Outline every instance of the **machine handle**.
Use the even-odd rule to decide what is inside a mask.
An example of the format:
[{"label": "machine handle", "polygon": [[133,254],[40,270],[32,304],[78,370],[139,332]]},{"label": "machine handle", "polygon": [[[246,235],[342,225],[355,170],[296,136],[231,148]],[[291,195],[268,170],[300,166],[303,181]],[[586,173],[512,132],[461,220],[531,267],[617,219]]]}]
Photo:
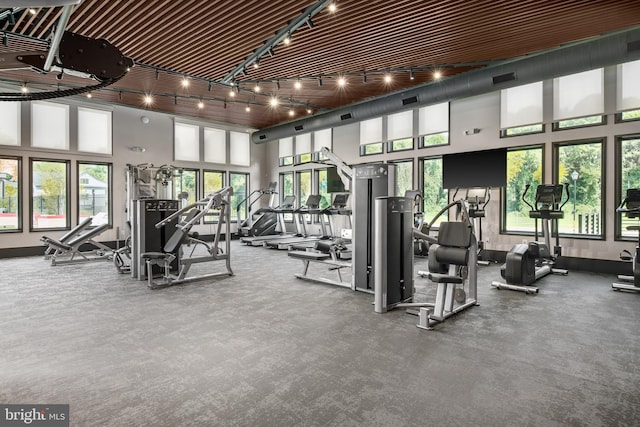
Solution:
[{"label": "machine handle", "polygon": [[535,210],[533,206],[525,199],[526,195],[530,187],[530,184],[526,184],[525,189],[525,190],[522,196],[522,200],[530,207],[530,210]]}]

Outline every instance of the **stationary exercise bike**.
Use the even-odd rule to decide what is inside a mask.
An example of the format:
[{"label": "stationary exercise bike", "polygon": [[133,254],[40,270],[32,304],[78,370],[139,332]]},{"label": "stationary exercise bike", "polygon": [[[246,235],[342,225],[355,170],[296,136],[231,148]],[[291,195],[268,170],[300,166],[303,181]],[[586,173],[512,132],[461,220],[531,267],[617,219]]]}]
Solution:
[{"label": "stationary exercise bike", "polygon": [[[627,226],[627,230],[639,231],[638,241],[633,256],[627,249],[621,253],[620,258],[625,261],[633,263],[633,276],[619,275],[617,279],[628,283],[612,283],[613,290],[624,290],[640,292],[640,225]],[[640,219],[640,188],[635,188],[631,189],[627,189],[626,197],[617,208],[616,212],[624,213],[627,218],[636,218]]]},{"label": "stationary exercise bike", "polygon": [[[554,268],[557,258],[561,256],[561,249],[558,232],[556,230],[556,243],[552,254],[550,250],[551,242],[550,223],[555,224],[557,229],[558,220],[564,218],[564,213],[562,209],[569,199],[569,183],[548,185],[542,184],[537,187],[534,205],[532,206],[525,198],[530,186],[526,186],[521,199],[530,207],[529,217],[535,219],[535,241],[516,245],[510,250],[506,257],[506,262],[501,268],[501,274],[507,283],[496,281],[492,282],[491,286],[500,289],[506,289],[530,293],[538,293],[538,288],[531,285],[539,279],[549,274],[557,274],[568,275],[568,270]],[[538,237],[538,219],[542,219],[542,231],[544,242],[537,241]],[[563,186],[566,193],[566,200],[562,203]]]}]

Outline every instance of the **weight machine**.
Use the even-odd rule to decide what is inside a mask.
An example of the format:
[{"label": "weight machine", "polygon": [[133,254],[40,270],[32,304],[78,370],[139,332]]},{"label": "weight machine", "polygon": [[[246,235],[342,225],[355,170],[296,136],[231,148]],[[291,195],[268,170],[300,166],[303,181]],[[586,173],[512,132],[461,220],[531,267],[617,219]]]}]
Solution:
[{"label": "weight machine", "polygon": [[[464,200],[453,201],[446,206],[436,215],[431,223],[450,209],[456,207],[459,221],[444,221],[440,223],[437,239],[421,232],[411,225],[412,199],[395,197],[378,197],[376,202],[375,265],[374,310],[379,314],[395,308],[406,308],[411,311],[418,309],[419,320],[417,326],[423,329],[433,329],[434,325],[470,307],[477,305],[477,242],[473,226]],[[413,278],[413,255],[412,246],[413,236],[431,242],[428,257],[429,271],[419,271],[418,276],[424,277],[437,284],[435,302],[413,302],[414,293]]]},{"label": "weight machine", "polygon": [[[175,230],[163,246],[162,251],[141,253],[141,259],[145,261],[148,287],[154,289],[192,281],[224,276],[232,276],[233,272],[230,265],[231,219],[230,214],[232,187],[225,187],[200,200],[175,211],[154,225],[156,229],[162,229],[176,223]],[[219,211],[219,219],[212,242],[207,242],[201,239],[198,233],[190,233],[192,226],[199,223],[201,219],[212,211]],[[226,267],[225,271],[188,277],[189,270],[193,264],[213,261],[224,260]],[[154,266],[160,267],[163,276],[159,279],[155,279]],[[200,245],[206,249],[207,255],[193,254]],[[225,246],[223,250],[220,240],[223,233],[225,237]],[[192,247],[190,253],[186,256],[186,247]],[[174,275],[171,270],[177,270]]]},{"label": "weight machine", "polygon": [[[640,225],[627,226],[627,230],[634,231],[638,231],[638,239],[633,256],[627,249],[621,253],[620,258],[625,261],[632,263],[632,268],[633,276],[623,275],[618,275],[618,280],[622,281],[627,283],[622,283],[616,282],[612,283],[613,290],[625,290],[629,291],[640,292]],[[626,196],[618,207],[615,212],[624,213],[627,218],[640,220],[640,188],[635,188],[631,189],[627,189]]]}]

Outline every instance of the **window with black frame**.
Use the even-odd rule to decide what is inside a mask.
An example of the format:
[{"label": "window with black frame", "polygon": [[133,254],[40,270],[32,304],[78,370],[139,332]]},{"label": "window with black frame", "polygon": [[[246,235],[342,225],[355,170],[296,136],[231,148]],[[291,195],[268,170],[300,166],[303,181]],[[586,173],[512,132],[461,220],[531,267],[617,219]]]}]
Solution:
[{"label": "window with black frame", "polygon": [[89,217],[93,218],[91,225],[112,224],[112,207],[111,198],[112,188],[112,180],[111,175],[112,165],[108,163],[100,163],[79,161],[78,164],[78,224]]},{"label": "window with black frame", "polygon": [[640,60],[619,64],[617,67],[617,107],[616,122],[622,122],[640,120]]},{"label": "window with black frame", "polygon": [[597,69],[560,77],[553,79],[553,130],[561,130],[582,127],[602,125],[606,123],[606,117],[604,113],[604,68]]},{"label": "window with black frame", "polygon": [[[203,170],[203,198],[210,194],[223,188],[226,184],[226,171],[207,170]],[[217,223],[219,219],[219,215],[217,212],[208,214],[203,217],[204,224]]]},{"label": "window with black frame", "polygon": [[501,90],[500,95],[500,107],[501,111],[500,120],[500,137],[506,137],[517,136],[544,132],[543,115],[543,81],[537,82]]},{"label": "window with black frame", "polygon": [[564,208],[564,218],[558,221],[558,227],[561,235],[571,235],[601,239],[604,239],[604,214],[603,205],[604,201],[603,192],[604,179],[603,175],[604,165],[604,140],[599,139],[595,140],[575,141],[554,144],[554,160],[555,168],[554,172],[556,183],[561,184],[569,183],[569,198]]},{"label": "window with black frame", "polygon": [[419,135],[419,148],[424,148],[449,144],[449,103],[445,102],[420,108],[418,111]]},{"label": "window with black frame", "polygon": [[384,153],[384,145],[382,141],[382,117],[366,120],[360,122],[360,155],[362,156],[380,154]]},{"label": "window with black frame", "polygon": [[[448,190],[443,187],[442,172],[443,174],[442,156],[430,157],[420,159],[422,170],[422,187],[423,201],[424,223],[427,224],[432,221],[437,213],[448,204]],[[448,214],[446,213],[437,219],[435,224],[436,229],[440,222],[447,220]]]},{"label": "window with black frame", "polygon": [[526,195],[526,200],[533,205],[537,186],[542,183],[543,171],[543,145],[513,148],[507,151],[507,185],[501,191],[502,208],[501,223],[501,231],[508,233],[533,233],[535,229],[535,220],[529,217],[530,208],[523,199],[526,186],[530,186],[529,190]]},{"label": "window with black frame", "polygon": [[69,214],[70,208],[69,204],[70,184],[69,180],[70,172],[69,161],[46,159],[32,159],[30,161],[30,174],[31,178],[30,189],[30,209],[31,213],[30,222],[30,230],[61,230],[70,228],[70,221]]},{"label": "window with black frame", "polygon": [[13,232],[22,230],[21,179],[21,157],[1,156],[0,159],[0,232],[10,231]]},{"label": "window with black frame", "polygon": [[249,193],[249,179],[248,181],[249,174],[241,172],[230,172],[229,177],[230,181],[230,185],[233,191],[233,195],[231,197],[231,218],[232,222],[238,220],[238,216],[240,215],[241,219],[246,218],[248,213],[246,202],[240,206],[240,212],[238,209],[239,204],[246,198]]},{"label": "window with black frame", "polygon": [[[640,159],[640,135],[630,135],[628,136],[618,136],[616,143],[616,193],[615,197],[616,207],[623,201],[628,189],[640,188],[640,165],[637,160]],[[616,239],[625,240],[636,240],[638,237],[638,231],[634,230],[628,230],[628,226],[638,226],[638,218],[629,218],[622,213],[616,212],[615,223],[615,235]]]}]

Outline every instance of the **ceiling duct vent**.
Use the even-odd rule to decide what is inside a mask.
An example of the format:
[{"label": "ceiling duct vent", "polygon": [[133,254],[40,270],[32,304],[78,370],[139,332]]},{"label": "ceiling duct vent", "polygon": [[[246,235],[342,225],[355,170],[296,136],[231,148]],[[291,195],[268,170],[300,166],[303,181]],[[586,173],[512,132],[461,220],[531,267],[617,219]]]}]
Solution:
[{"label": "ceiling duct vent", "polygon": [[512,73],[508,73],[496,76],[493,77],[493,83],[494,85],[511,81],[516,80],[516,77],[515,72],[510,72]]},{"label": "ceiling duct vent", "polygon": [[413,97],[406,98],[402,100],[402,104],[405,105],[413,104],[414,103],[418,102],[418,100],[417,96],[413,96]]},{"label": "ceiling duct vent", "polygon": [[[261,143],[268,141],[259,139],[260,134],[267,133],[269,140],[275,140],[292,135],[292,129],[295,124],[304,124],[306,131],[325,129],[344,124],[346,119],[353,118],[349,123],[396,113],[411,107],[424,106],[461,99],[491,92],[497,89],[508,88],[622,63],[640,59],[640,26],[629,30],[604,36],[514,60],[499,63],[459,74],[437,82],[427,82],[412,88],[410,92],[402,91],[389,93],[376,98],[314,115],[293,123],[289,122],[257,130],[252,135],[252,141]],[[409,98],[411,94],[417,96],[418,102],[408,107],[402,105],[404,99]]]},{"label": "ceiling duct vent", "polygon": [[295,131],[302,131],[304,128],[305,127],[302,124],[294,126]]},{"label": "ceiling duct vent", "polygon": [[635,40],[637,41],[632,41],[627,43],[627,52],[632,52],[639,51],[640,49],[640,40]]}]

